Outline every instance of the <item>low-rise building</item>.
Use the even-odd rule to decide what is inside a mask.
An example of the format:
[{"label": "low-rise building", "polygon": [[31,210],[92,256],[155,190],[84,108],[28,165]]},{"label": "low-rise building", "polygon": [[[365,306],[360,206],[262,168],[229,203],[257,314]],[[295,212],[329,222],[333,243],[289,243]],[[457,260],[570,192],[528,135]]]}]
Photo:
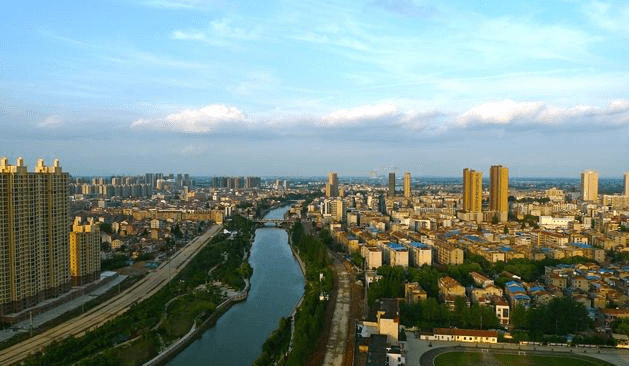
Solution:
[{"label": "low-rise building", "polygon": [[509,304],[502,299],[502,297],[494,296],[492,299],[492,304],[494,308],[495,313],[500,322],[503,326],[507,326],[510,322],[510,309]]},{"label": "low-rise building", "polygon": [[498,334],[496,331],[467,329],[443,328],[435,328],[432,335],[422,335],[420,339],[431,340],[461,342],[486,343],[498,343]]},{"label": "low-rise building", "polygon": [[414,303],[428,299],[427,298],[427,293],[422,288],[418,282],[414,282],[410,283],[405,283],[405,296],[407,303]]},{"label": "low-rise building", "polygon": [[416,267],[420,267],[423,265],[432,265],[432,254],[433,248],[426,244],[419,242],[412,242],[409,244],[410,252],[410,258],[412,265]]},{"label": "low-rise building", "polygon": [[399,318],[400,314],[399,309],[399,304],[397,299],[386,298],[380,300],[380,308],[377,312],[377,321],[379,332],[379,334],[387,336],[387,344],[397,345],[399,337]]},{"label": "low-rise building", "polygon": [[446,276],[439,279],[438,282],[439,293],[442,301],[447,304],[454,308],[454,304],[457,297],[461,297],[465,298],[465,288],[457,281],[453,278],[449,276]]},{"label": "low-rise building", "polygon": [[388,251],[389,263],[392,266],[401,266],[408,269],[409,257],[409,253],[407,248],[399,244],[395,243],[391,243],[387,245],[386,250]]},{"label": "low-rise building", "polygon": [[463,264],[464,258],[464,254],[463,250],[453,245],[446,243],[440,243],[437,245],[438,259],[439,264],[448,264],[450,265]]},{"label": "low-rise building", "polygon": [[363,246],[361,255],[365,258],[366,269],[379,269],[382,265],[382,249],[374,247]]}]

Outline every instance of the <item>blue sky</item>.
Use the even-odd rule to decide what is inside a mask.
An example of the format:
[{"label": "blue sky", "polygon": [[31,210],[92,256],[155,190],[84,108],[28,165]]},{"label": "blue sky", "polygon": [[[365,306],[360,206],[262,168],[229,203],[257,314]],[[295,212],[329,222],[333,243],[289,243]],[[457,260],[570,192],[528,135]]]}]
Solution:
[{"label": "blue sky", "polygon": [[346,175],[382,174],[390,169],[409,170],[415,175],[458,176],[465,166],[487,172],[491,164],[508,165],[512,176],[576,176],[584,169],[598,169],[602,177],[619,176],[629,168],[629,7],[622,1],[433,1],[405,0],[328,1],[108,0],[104,1],[13,1],[0,4],[0,154],[13,161],[22,155],[31,168],[39,156],[48,161],[60,157],[64,169],[76,175],[101,174],[134,174],[148,171],[185,172],[197,175],[325,175],[330,169]]}]

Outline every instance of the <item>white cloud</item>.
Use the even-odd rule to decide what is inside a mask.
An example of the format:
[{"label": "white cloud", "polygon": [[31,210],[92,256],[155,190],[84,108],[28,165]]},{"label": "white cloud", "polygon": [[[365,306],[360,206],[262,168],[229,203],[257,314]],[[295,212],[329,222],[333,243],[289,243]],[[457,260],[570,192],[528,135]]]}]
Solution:
[{"label": "white cloud", "polygon": [[612,101],[608,104],[608,108],[610,111],[623,112],[627,112],[629,109],[629,100],[627,99],[618,99]]},{"label": "white cloud", "polygon": [[168,115],[164,118],[158,119],[141,119],[134,121],[131,125],[131,129],[138,129],[192,133],[210,133],[220,128],[245,122],[246,118],[245,114],[236,108],[218,104],[214,104],[198,109],[188,109]]},{"label": "white cloud", "polygon": [[323,125],[334,126],[350,124],[358,124],[363,121],[375,120],[393,116],[397,114],[398,108],[396,105],[389,103],[384,104],[361,106],[353,109],[336,111],[322,117],[321,122]]},{"label": "white cloud", "polygon": [[63,121],[60,116],[56,115],[52,115],[47,117],[43,120],[38,123],[37,126],[43,128],[53,128],[61,126],[63,123]]},{"label": "white cloud", "polygon": [[470,127],[477,125],[530,126],[552,126],[564,128],[594,124],[599,128],[612,127],[629,124],[629,100],[615,100],[611,102],[604,108],[586,105],[577,105],[569,108],[551,105],[541,102],[516,102],[509,100],[499,102],[493,102],[474,107],[457,116],[456,125],[463,127]]},{"label": "white cloud", "polygon": [[481,105],[470,109],[457,117],[456,121],[460,125],[464,127],[471,123],[488,124],[508,124],[517,119],[534,119],[543,107],[543,103],[539,102],[525,103],[519,103],[508,100],[500,102],[493,102]]},{"label": "white cloud", "polygon": [[[583,131],[585,127],[595,128],[599,130],[629,125],[629,100],[621,99],[610,102],[604,107],[589,105],[577,105],[568,107],[552,105],[539,101],[520,102],[511,100],[492,102],[474,106],[463,112],[457,112],[443,108],[432,108],[412,110],[410,106],[403,108],[393,102],[361,106],[350,109],[340,109],[321,116],[287,115],[248,117],[238,108],[217,104],[198,109],[188,109],[159,118],[137,120],[131,124],[131,129],[142,130],[169,131],[196,134],[204,134],[219,132],[245,138],[276,138],[290,136],[300,137],[343,138],[350,135],[352,139],[407,139],[413,137],[444,136],[450,133],[485,128],[508,131],[515,129],[530,129],[540,131],[564,130],[568,131],[574,128]],[[333,131],[340,128],[347,132],[340,135]]]}]

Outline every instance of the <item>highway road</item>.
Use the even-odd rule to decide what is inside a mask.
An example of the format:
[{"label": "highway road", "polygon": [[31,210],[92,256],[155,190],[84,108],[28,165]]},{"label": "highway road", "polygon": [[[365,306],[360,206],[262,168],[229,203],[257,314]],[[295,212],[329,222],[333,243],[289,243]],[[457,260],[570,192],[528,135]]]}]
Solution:
[{"label": "highway road", "polygon": [[127,290],[81,315],[33,337],[8,348],[0,351],[0,365],[10,365],[20,362],[30,354],[40,351],[53,341],[59,341],[70,336],[80,336],[87,332],[124,313],[133,305],[151,296],[168,283],[170,278],[174,277],[203,247],[222,227],[218,225],[214,225],[205,233],[194,239],[176,253],[169,261],[164,263],[154,271],[150,273]]}]

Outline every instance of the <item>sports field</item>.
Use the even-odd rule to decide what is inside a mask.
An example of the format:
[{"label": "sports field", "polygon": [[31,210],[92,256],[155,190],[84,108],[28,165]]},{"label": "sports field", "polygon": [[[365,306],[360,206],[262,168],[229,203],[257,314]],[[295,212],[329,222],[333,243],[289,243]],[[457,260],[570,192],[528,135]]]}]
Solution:
[{"label": "sports field", "polygon": [[596,360],[586,360],[568,357],[559,357],[535,355],[521,355],[499,354],[484,352],[448,352],[437,356],[434,362],[435,366],[474,366],[478,365],[495,366],[544,366],[548,365],[559,366],[603,366],[612,365],[604,361]]}]

